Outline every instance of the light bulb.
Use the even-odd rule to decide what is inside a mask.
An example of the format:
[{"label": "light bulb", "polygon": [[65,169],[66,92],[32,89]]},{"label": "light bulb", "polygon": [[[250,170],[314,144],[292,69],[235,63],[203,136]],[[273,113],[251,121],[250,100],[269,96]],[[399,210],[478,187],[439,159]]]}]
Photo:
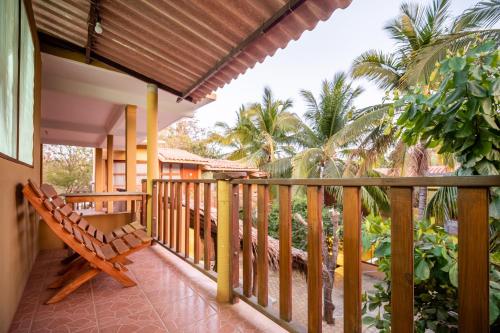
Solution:
[{"label": "light bulb", "polygon": [[94,29],[97,34],[102,34],[103,30],[101,25],[100,22],[96,22]]}]

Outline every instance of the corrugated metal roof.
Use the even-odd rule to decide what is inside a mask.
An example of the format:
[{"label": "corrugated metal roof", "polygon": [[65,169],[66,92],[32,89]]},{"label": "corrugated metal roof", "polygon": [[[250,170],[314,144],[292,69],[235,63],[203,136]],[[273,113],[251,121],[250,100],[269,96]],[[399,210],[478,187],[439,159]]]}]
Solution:
[{"label": "corrugated metal roof", "polygon": [[[203,1],[181,0],[172,1],[162,0],[136,1],[93,0],[104,32],[93,37],[92,52],[170,87],[183,97],[198,101],[274,53],[280,48],[284,48],[290,41],[298,39],[304,31],[313,29],[319,21],[328,19],[335,9],[348,7],[350,0],[219,0]],[[41,31],[81,47],[86,47],[90,16],[91,0],[33,0],[33,5],[37,26]]]}]

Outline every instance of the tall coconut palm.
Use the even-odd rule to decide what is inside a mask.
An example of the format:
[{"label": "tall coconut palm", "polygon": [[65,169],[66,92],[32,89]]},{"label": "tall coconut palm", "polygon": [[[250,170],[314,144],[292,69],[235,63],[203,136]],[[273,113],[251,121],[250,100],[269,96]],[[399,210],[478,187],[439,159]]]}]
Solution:
[{"label": "tall coconut palm", "polygon": [[[387,105],[380,105],[356,111],[353,101],[363,92],[362,88],[355,86],[346,73],[340,72],[335,74],[332,80],[323,80],[320,96],[316,98],[312,92],[305,90],[300,92],[306,103],[307,109],[304,114],[305,122],[295,137],[295,144],[302,150],[292,157],[277,159],[267,165],[266,169],[273,175],[291,175],[295,178],[337,178],[356,175],[358,164],[345,164],[345,159],[354,145],[364,136],[366,131],[377,126],[379,121],[387,111]],[[378,188],[363,188],[363,204],[366,209],[376,212],[387,209],[388,205],[385,194]],[[341,195],[339,189],[328,189],[335,195]]]},{"label": "tall coconut palm", "polygon": [[[466,11],[448,25],[450,0],[434,0],[431,4],[424,6],[420,4],[404,2],[400,8],[400,15],[386,24],[385,29],[396,43],[396,50],[388,54],[378,51],[370,50],[362,54],[354,60],[351,72],[354,78],[365,78],[376,83],[381,89],[406,89],[411,85],[417,83],[427,84],[435,62],[443,58],[446,54],[447,49],[453,50],[466,46],[479,36],[485,37],[500,36],[499,30],[478,30],[482,27],[489,27],[495,24],[500,16],[500,0],[484,0]],[[377,154],[383,153],[391,147],[395,147],[393,163],[394,170],[403,169],[406,165],[406,175],[421,176],[425,175],[428,169],[428,153],[423,145],[416,147],[408,147],[400,142],[396,143],[396,136],[388,135],[397,133],[388,123],[382,123],[380,127],[373,130],[371,134],[366,136],[364,142],[357,148],[356,155],[364,157],[364,161],[370,161]],[[426,187],[421,187],[418,196],[419,218],[423,218],[427,194]],[[385,135],[370,135],[375,134],[383,131]]]},{"label": "tall coconut palm", "polygon": [[478,37],[500,39],[500,29],[486,29],[496,24],[500,18],[500,0],[481,1],[450,22],[449,8],[451,0],[435,0],[430,4],[425,6],[421,4],[405,2],[401,4],[399,16],[388,23],[384,28],[396,43],[396,50],[389,54],[380,51],[370,50],[362,54],[355,59],[352,68],[352,77],[357,78],[366,78],[374,82],[382,89],[406,89],[411,85],[421,82],[427,82],[435,63],[445,57],[447,50],[455,51],[471,43]]},{"label": "tall coconut palm", "polygon": [[293,150],[293,146],[296,132],[301,126],[301,121],[295,114],[289,111],[293,104],[291,99],[283,100],[275,98],[270,88],[266,87],[263,94],[263,99],[261,103],[254,103],[240,108],[237,113],[237,121],[235,125],[231,126],[222,122],[216,124],[218,131],[211,136],[211,140],[233,149],[226,157],[233,160],[243,160],[257,167],[261,167],[278,159],[289,155]]}]

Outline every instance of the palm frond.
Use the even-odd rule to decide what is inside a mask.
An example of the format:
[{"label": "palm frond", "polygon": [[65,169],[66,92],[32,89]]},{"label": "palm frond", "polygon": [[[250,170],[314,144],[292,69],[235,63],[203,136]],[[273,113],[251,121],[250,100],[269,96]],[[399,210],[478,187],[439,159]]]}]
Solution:
[{"label": "palm frond", "polygon": [[451,32],[456,33],[466,30],[482,28],[488,28],[493,26],[499,21],[500,17],[500,0],[486,0],[479,2],[472,7],[464,11],[461,15],[457,17],[453,23]]},{"label": "palm frond", "polygon": [[292,158],[290,157],[283,158],[277,159],[262,166],[262,170],[268,172],[272,178],[287,178],[291,177],[292,173]]},{"label": "palm frond", "polygon": [[433,216],[438,224],[443,225],[446,220],[456,219],[458,215],[457,202],[457,187],[440,187],[436,192],[429,201],[426,208],[425,213],[425,217],[429,219]]},{"label": "palm frond", "polygon": [[381,121],[387,114],[390,104],[380,104],[378,105],[372,106],[356,111],[359,115],[357,118],[351,121],[334,135],[332,135],[326,144],[327,150],[335,149],[333,147],[341,146],[358,138],[368,129],[380,124]]},{"label": "palm frond", "polygon": [[458,33],[446,35],[436,38],[434,42],[424,47],[416,52],[409,63],[407,70],[401,77],[398,88],[405,89],[410,86],[414,85],[418,82],[427,81],[435,67],[435,64],[446,57],[446,53],[450,51],[455,52],[461,49],[466,48],[473,43],[479,38],[484,39],[491,39],[497,41],[497,45],[500,38],[500,29],[491,29],[493,30],[471,31],[466,31]]},{"label": "palm frond", "polygon": [[382,52],[374,50],[368,50],[360,55],[353,61],[353,65],[351,67],[351,74],[353,78],[365,78],[376,83],[379,88],[384,89],[391,89],[397,86],[403,72],[404,68],[399,59],[395,55],[389,54],[385,54]]}]

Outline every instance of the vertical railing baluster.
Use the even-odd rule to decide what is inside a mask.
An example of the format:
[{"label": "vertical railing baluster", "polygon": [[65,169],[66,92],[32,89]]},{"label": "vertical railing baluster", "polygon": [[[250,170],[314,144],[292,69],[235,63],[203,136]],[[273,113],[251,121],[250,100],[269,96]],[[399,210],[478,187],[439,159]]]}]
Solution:
[{"label": "vertical railing baluster", "polygon": [[176,228],[175,219],[176,197],[176,183],[171,181],[170,186],[170,214],[169,218],[170,222],[169,247],[174,250],[175,242]]},{"label": "vertical railing baluster", "polygon": [[308,262],[307,266],[308,306],[308,332],[322,332],[322,241],[322,217],[323,195],[323,190],[321,186],[307,186],[307,207],[308,229],[307,242]]},{"label": "vertical railing baluster", "polygon": [[163,214],[163,244],[167,244],[168,240],[169,232],[168,234],[169,228],[168,222],[169,214],[169,207],[168,198],[169,184],[166,180],[163,185],[163,205],[164,209]]},{"label": "vertical railing baluster", "polygon": [[344,235],[344,329],[346,332],[361,333],[361,295],[362,291],[361,276],[361,257],[362,253],[361,232],[361,196],[359,187],[343,187],[343,213]]},{"label": "vertical railing baluster", "polygon": [[392,260],[391,265],[391,327],[393,332],[412,333],[414,325],[413,323],[414,317],[413,307],[414,293],[413,278],[414,274],[413,227],[413,210],[412,206],[413,194],[413,187],[390,187],[391,213],[391,256]]},{"label": "vertical railing baluster", "polygon": [[[158,233],[157,232],[157,223],[158,215],[157,217],[158,211],[157,212],[158,200],[158,186],[157,182],[154,181],[152,185],[152,218],[151,235],[153,238],[157,238]],[[109,201],[108,204],[109,206]]]},{"label": "vertical railing baluster", "polygon": [[464,188],[458,187],[458,283],[459,289],[458,294],[459,306],[458,310],[459,332],[489,332],[489,235],[488,188]]},{"label": "vertical railing baluster", "polygon": [[211,262],[211,210],[212,212],[211,205],[211,183],[205,183],[204,186],[204,270],[210,270]]},{"label": "vertical railing baluster", "polygon": [[158,180],[157,185],[158,200],[157,207],[158,210],[157,215],[157,231],[158,229],[157,240],[160,242],[164,241],[163,240],[163,228],[164,224],[163,207],[163,182]]},{"label": "vertical railing baluster", "polygon": [[251,185],[246,183],[243,187],[243,292],[246,297],[251,297],[252,293],[252,200]]},{"label": "vertical railing baluster", "polygon": [[141,180],[141,188],[143,193],[144,193],[141,200],[140,215],[140,219],[141,225],[145,226],[146,228],[147,220],[147,209],[148,199],[146,194],[147,190],[147,184],[145,180]]},{"label": "vertical railing baluster", "polygon": [[200,185],[198,182],[194,184],[194,263],[199,265],[200,257]]},{"label": "vertical railing baluster", "polygon": [[185,188],[185,215],[184,236],[184,251],[185,259],[189,257],[190,235],[190,183],[186,181]]},{"label": "vertical railing baluster", "polygon": [[291,186],[281,185],[279,187],[279,298],[280,318],[289,322],[292,318],[292,258],[291,254],[292,242],[292,227],[291,204]]},{"label": "vertical railing baluster", "polygon": [[231,261],[231,278],[232,288],[237,288],[239,284],[239,257],[240,249],[239,226],[239,188],[240,188],[238,184],[231,184],[231,199],[230,204],[231,214],[230,218],[231,220]]},{"label": "vertical railing baluster", "polygon": [[179,253],[181,252],[181,248],[182,234],[182,199],[182,182],[179,182],[175,185],[177,185],[176,192],[176,200],[177,198],[176,212],[176,252]]},{"label": "vertical railing baluster", "polygon": [[258,185],[258,200],[257,204],[258,212],[257,228],[258,232],[257,255],[257,277],[258,281],[257,283],[258,291],[257,296],[259,304],[264,307],[268,305],[268,232],[269,194],[269,185]]}]

